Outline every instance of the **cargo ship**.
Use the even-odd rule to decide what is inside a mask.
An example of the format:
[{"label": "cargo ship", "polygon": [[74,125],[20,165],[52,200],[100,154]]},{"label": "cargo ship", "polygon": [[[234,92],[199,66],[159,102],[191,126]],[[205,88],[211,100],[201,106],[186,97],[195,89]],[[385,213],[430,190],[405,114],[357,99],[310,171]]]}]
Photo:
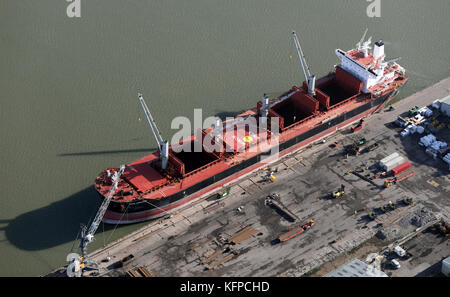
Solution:
[{"label": "cargo ship", "polygon": [[[380,109],[395,96],[408,79],[403,68],[397,62],[399,58],[385,61],[385,46],[382,40],[375,42],[372,49],[371,37],[365,42],[366,31],[354,49],[346,51],[336,48],[335,53],[341,62],[327,75],[318,79],[311,74],[296,33],[292,31],[292,38],[305,80],[300,86],[294,86],[278,97],[271,99],[265,94],[255,107],[221,123],[217,122],[207,129],[200,129],[190,137],[171,145],[163,139],[141,94],[139,99],[158,146],[158,150],[126,166],[103,218],[104,223],[119,224],[126,224],[139,222],[163,216],[175,211],[201,198],[208,197],[236,181],[306,146],[354,123],[359,121]],[[95,180],[95,187],[103,200],[112,186],[112,178],[119,168],[109,168],[100,173]],[[259,127],[256,132],[239,123],[253,118]],[[206,149],[205,143],[210,143],[220,150]],[[178,150],[179,146],[202,149]]]}]

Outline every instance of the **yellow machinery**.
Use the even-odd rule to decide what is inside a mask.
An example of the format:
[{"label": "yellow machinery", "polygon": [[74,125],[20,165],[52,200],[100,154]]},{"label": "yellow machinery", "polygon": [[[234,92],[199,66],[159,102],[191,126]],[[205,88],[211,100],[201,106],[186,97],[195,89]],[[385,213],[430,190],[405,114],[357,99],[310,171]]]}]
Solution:
[{"label": "yellow machinery", "polygon": [[332,198],[338,198],[342,197],[345,193],[345,186],[342,184],[340,189],[336,191],[331,194]]},{"label": "yellow machinery", "polygon": [[396,208],[395,204],[391,201],[390,202],[389,200],[388,205],[391,209],[395,209]]},{"label": "yellow machinery", "polygon": [[269,177],[269,178],[271,182],[275,182],[276,180],[276,178],[272,172]]}]

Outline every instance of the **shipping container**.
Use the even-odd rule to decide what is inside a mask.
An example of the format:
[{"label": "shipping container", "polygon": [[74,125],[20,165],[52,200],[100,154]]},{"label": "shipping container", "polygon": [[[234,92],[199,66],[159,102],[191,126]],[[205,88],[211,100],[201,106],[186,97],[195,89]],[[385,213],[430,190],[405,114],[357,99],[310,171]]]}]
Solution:
[{"label": "shipping container", "polygon": [[395,152],[394,153],[380,160],[380,166],[383,167],[388,161],[392,160],[397,157],[400,156],[399,153]]},{"label": "shipping container", "polygon": [[393,169],[401,164],[405,162],[405,159],[401,156],[399,156],[394,159],[389,161],[385,164],[384,165],[383,169],[387,172],[391,171]]},{"label": "shipping container", "polygon": [[411,163],[408,161],[407,161],[392,169],[392,172],[395,177],[396,176],[402,172],[410,168],[411,167]]}]

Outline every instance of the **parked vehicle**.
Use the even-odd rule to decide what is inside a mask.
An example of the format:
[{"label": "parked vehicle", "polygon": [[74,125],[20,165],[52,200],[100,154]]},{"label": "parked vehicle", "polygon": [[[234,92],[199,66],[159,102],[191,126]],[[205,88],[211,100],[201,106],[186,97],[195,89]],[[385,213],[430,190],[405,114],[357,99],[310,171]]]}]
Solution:
[{"label": "parked vehicle", "polygon": [[399,262],[397,260],[393,259],[391,262],[392,266],[396,269],[399,269],[401,266]]}]

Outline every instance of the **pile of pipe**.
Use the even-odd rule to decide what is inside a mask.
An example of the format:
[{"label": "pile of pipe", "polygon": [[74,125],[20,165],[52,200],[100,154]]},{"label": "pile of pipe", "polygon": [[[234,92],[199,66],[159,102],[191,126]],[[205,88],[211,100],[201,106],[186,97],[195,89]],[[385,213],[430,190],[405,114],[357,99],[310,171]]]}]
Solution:
[{"label": "pile of pipe", "polygon": [[433,144],[436,140],[436,137],[432,134],[428,134],[430,135],[425,136],[421,138],[420,137],[419,145],[421,146],[428,147]]},{"label": "pile of pipe", "polygon": [[445,162],[450,165],[450,153],[446,154],[444,158],[443,157],[444,162]]},{"label": "pile of pipe", "polygon": [[412,125],[408,125],[405,129],[400,132],[400,134],[403,138],[404,137],[411,134],[411,135],[415,133],[423,134],[424,130],[425,130],[424,127],[420,126]]},{"label": "pile of pipe", "polygon": [[430,147],[437,151],[441,149],[446,148],[448,146],[446,142],[438,141],[436,141],[432,143]]},{"label": "pile of pipe", "polygon": [[419,114],[425,117],[429,117],[433,115],[433,111],[427,107],[425,106],[418,110]]},{"label": "pile of pipe", "polygon": [[432,210],[426,207],[423,207],[423,208],[415,210],[415,211],[404,216],[399,222],[399,224],[403,227],[407,227],[409,223],[410,224],[419,227],[423,226],[432,221],[436,220],[436,217]]}]

